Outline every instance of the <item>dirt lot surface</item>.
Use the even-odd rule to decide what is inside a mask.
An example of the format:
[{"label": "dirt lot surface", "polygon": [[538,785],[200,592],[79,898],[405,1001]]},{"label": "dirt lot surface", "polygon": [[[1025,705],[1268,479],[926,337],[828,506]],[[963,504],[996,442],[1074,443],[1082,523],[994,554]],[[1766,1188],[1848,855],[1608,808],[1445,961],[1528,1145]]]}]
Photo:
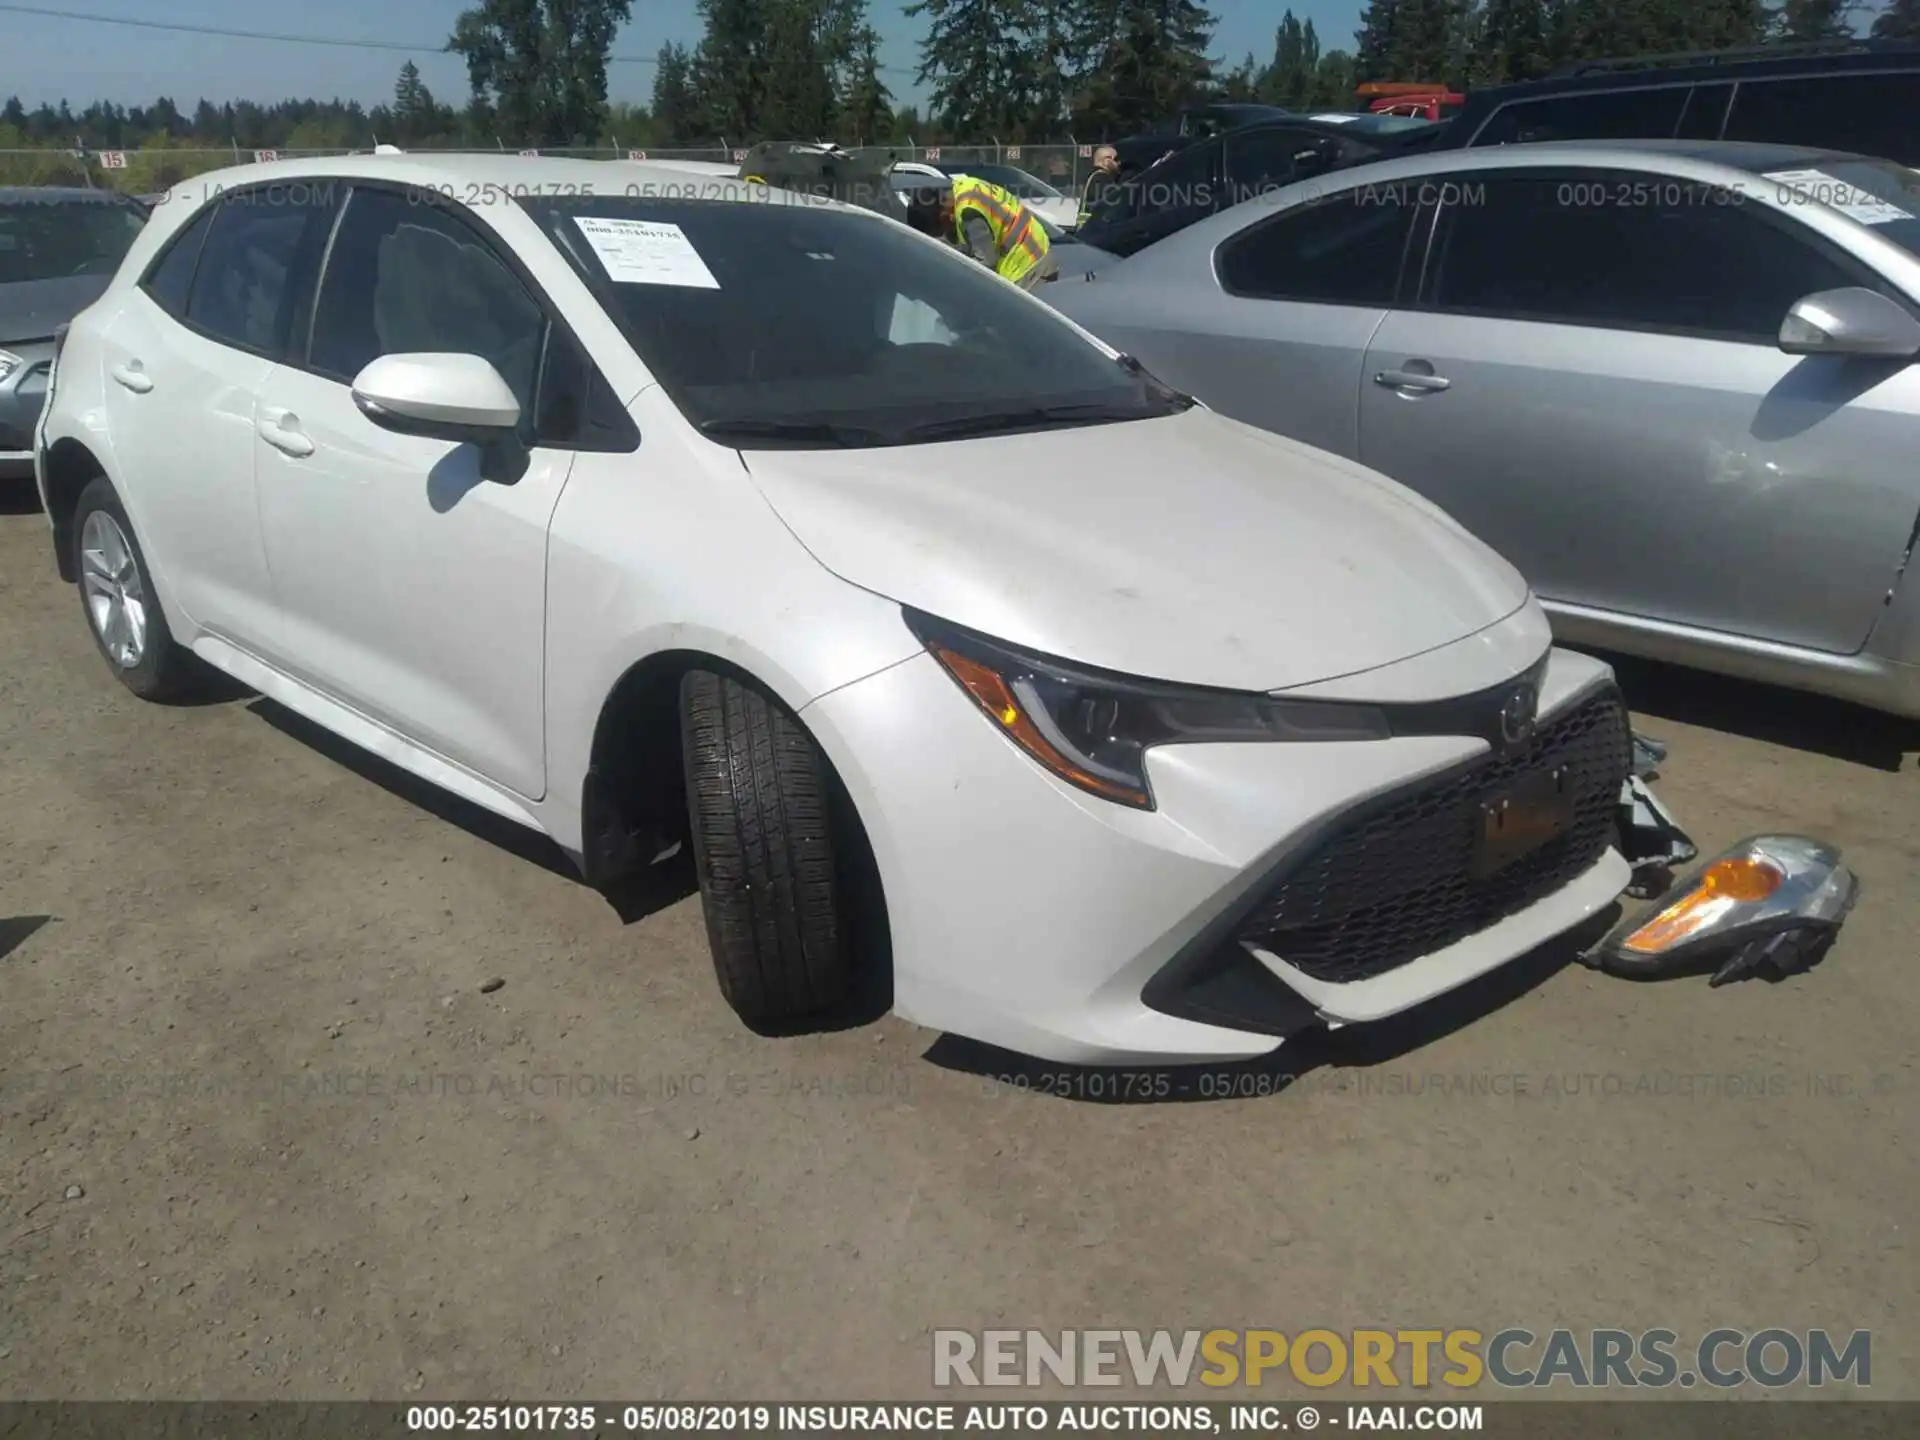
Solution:
[{"label": "dirt lot surface", "polygon": [[1822,702],[1639,666],[1623,672],[1646,732],[1672,743],[1662,792],[1705,848],[1781,827],[1838,841],[1864,878],[1865,898],[1827,963],[1782,985],[1628,984],[1571,965],[1556,951],[1370,1042],[1348,1037],[1249,1075],[1307,1071],[1278,1094],[1109,1105],[1039,1093],[1059,1067],[1030,1067],[1018,1088],[984,1078],[1016,1064],[887,1018],[862,1028],[768,1040],[741,1029],[717,996],[695,898],[627,923],[543,850],[244,695],[188,709],[143,705],[116,685],[91,648],[74,594],[54,578],[42,519],[16,500],[0,530],[0,1397],[906,1398],[930,1391],[932,1327],[1669,1327],[1692,1341],[1716,1326],[1871,1329],[1874,1396],[1920,1398],[1915,936],[1920,935],[1920,732]]}]

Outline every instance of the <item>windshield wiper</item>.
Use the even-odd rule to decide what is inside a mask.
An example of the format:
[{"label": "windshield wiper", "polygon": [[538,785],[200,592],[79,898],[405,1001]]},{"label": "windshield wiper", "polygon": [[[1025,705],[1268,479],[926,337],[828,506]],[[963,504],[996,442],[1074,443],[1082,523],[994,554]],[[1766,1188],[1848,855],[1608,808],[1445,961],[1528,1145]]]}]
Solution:
[{"label": "windshield wiper", "polygon": [[1092,403],[1035,407],[927,422],[909,427],[900,434],[904,441],[964,438],[1012,431],[1152,418],[1153,412],[1139,406]]},{"label": "windshield wiper", "polygon": [[880,433],[869,428],[814,421],[793,421],[746,417],[705,421],[697,427],[702,435],[717,440],[738,439],[761,439],[850,448],[874,445],[882,441]]}]

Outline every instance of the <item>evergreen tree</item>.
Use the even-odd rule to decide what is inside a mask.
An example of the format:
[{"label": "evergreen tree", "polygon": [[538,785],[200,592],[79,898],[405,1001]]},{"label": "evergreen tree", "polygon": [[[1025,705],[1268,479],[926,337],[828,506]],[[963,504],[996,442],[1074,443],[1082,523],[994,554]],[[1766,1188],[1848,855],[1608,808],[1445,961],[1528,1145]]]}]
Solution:
[{"label": "evergreen tree", "polygon": [[1481,14],[1481,25],[1470,78],[1472,83],[1493,84],[1536,78],[1554,68],[1550,48],[1550,22],[1545,0],[1488,0]]},{"label": "evergreen tree", "polygon": [[759,136],[764,93],[761,64],[764,55],[765,17],[761,0],[699,0],[699,8],[705,22],[705,33],[693,60],[693,78],[700,105],[700,129],[706,133],[739,145]]},{"label": "evergreen tree", "polygon": [[1920,0],[1890,0],[1886,8],[1874,21],[1871,31],[1872,38],[1886,40],[1920,41]]},{"label": "evergreen tree", "polygon": [[417,142],[441,130],[439,108],[427,86],[422,82],[417,66],[410,60],[403,65],[396,82],[394,100],[391,110],[391,128],[397,143],[405,144]]},{"label": "evergreen tree", "polygon": [[1318,110],[1349,111],[1358,108],[1356,65],[1355,57],[1347,51],[1335,49],[1322,55],[1316,68],[1308,100],[1310,108]]},{"label": "evergreen tree", "polygon": [[1311,19],[1302,24],[1290,9],[1284,12],[1276,33],[1273,59],[1260,77],[1259,96],[1263,102],[1295,110],[1308,108],[1320,60],[1320,43]]},{"label": "evergreen tree", "polygon": [[863,25],[855,37],[855,57],[851,77],[841,102],[841,128],[849,143],[858,146],[875,144],[891,137],[894,127],[891,93],[881,77],[878,58],[878,36],[870,25]]},{"label": "evergreen tree", "polygon": [[1214,17],[1192,0],[1095,0],[1094,12],[1103,16],[1106,42],[1086,77],[1075,119],[1076,130],[1092,133],[1126,134],[1139,131],[1208,92],[1212,67],[1206,56]]},{"label": "evergreen tree", "polygon": [[1852,0],[1785,0],[1773,18],[1773,33],[1777,38],[1788,41],[1818,41],[1851,37],[1853,31],[1849,16],[1856,7]]},{"label": "evergreen tree", "polygon": [[1400,79],[1394,72],[1396,64],[1395,41],[1399,0],[1367,0],[1356,36],[1355,70],[1358,82]]},{"label": "evergreen tree", "polygon": [[652,95],[652,128],[655,138],[663,144],[687,143],[701,136],[700,98],[695,90],[693,60],[684,46],[667,42],[658,53]]},{"label": "evergreen tree", "polygon": [[917,78],[928,87],[932,116],[947,130],[985,136],[1013,128],[1006,97],[1016,84],[1019,37],[1015,14],[1005,0],[914,0],[902,13],[929,19],[928,35],[922,42]]}]

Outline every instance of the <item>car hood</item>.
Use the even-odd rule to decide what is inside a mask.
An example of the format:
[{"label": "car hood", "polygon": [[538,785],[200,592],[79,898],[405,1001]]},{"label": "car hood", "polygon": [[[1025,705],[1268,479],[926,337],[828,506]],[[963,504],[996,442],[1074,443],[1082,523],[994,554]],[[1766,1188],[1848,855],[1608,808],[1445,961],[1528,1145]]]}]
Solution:
[{"label": "car hood", "polygon": [[103,294],[111,280],[110,275],[84,275],[0,285],[0,342],[50,339],[59,326],[68,322]]},{"label": "car hood", "polygon": [[742,452],[748,470],[780,518],[823,565],[847,581],[911,607],[1035,651],[1137,676],[1245,690],[1281,689],[1363,672],[1457,641],[1515,613],[1529,598],[1526,584],[1512,567],[1425,500],[1360,466],[1198,408],[1161,419],[906,447]]}]

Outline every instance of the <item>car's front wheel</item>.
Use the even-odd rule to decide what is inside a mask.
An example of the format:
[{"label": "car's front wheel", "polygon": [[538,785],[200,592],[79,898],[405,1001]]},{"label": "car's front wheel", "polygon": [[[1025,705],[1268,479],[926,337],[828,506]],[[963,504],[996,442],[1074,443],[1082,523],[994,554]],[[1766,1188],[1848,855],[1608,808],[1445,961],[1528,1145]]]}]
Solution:
[{"label": "car's front wheel", "polygon": [[795,716],[772,697],[725,675],[688,672],[681,684],[682,745],[696,869],[719,986],[728,1002],[750,1024],[768,1024],[819,1014],[848,1000],[854,967],[836,865],[828,765]]},{"label": "car's front wheel", "polygon": [[81,492],[73,519],[74,567],[89,626],[97,646],[122,684],[142,698],[161,701],[189,689],[193,674],[191,656],[174,641],[160,607],[147,565],[120,499],[106,477],[96,477]]}]

